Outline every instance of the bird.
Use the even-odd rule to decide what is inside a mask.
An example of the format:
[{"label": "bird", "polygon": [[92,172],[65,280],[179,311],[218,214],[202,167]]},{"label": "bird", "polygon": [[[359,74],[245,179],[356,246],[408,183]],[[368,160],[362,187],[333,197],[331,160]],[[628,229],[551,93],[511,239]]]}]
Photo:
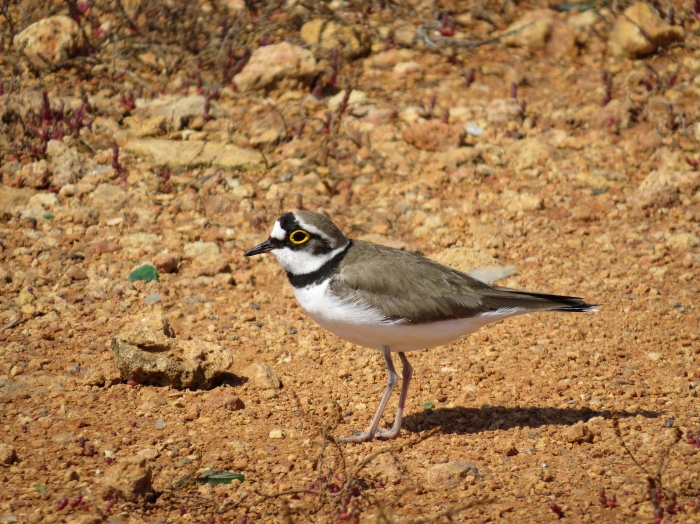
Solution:
[{"label": "bird", "polygon": [[[268,239],[244,253],[248,257],[270,252],[284,269],[299,304],[313,320],[328,331],[353,344],[379,350],[385,361],[388,375],[385,389],[376,412],[367,430],[354,432],[351,436],[339,440],[343,443],[358,443],[395,438],[399,435],[413,369],[405,353],[445,345],[475,332],[485,325],[511,317],[538,311],[573,312],[597,311],[596,306],[576,297],[518,290],[497,286],[431,260],[419,254],[346,237],[326,215],[306,210],[286,212],[276,221]],[[392,428],[385,429],[379,427],[382,416],[398,380],[391,353],[397,353],[402,365],[402,382],[396,414]]]}]

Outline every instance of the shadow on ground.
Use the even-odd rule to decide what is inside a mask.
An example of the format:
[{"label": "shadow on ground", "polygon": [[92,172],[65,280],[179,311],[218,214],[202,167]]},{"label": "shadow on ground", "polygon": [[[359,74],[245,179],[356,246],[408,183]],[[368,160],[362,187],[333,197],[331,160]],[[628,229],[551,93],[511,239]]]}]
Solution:
[{"label": "shadow on ground", "polygon": [[[535,428],[546,425],[554,425],[569,426],[599,416],[608,419],[612,419],[612,412],[608,410],[597,411],[586,407],[580,409],[572,408],[515,408],[486,405],[480,408],[466,407],[438,408],[405,416],[403,420],[403,428],[410,432],[416,432],[440,426],[443,433],[450,434],[466,434],[475,433],[486,430],[505,430],[516,427],[526,427]],[[656,418],[660,416],[659,412],[642,410],[632,412],[622,411],[617,413],[618,418],[627,418],[641,415],[646,418]]]}]

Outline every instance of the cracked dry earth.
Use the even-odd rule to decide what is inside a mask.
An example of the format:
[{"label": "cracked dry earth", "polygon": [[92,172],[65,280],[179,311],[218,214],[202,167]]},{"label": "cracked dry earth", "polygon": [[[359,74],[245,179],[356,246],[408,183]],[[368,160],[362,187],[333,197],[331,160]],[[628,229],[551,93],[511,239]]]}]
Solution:
[{"label": "cracked dry earth", "polygon": [[[330,97],[310,97],[308,87],[271,89],[266,96],[224,89],[206,121],[185,118],[178,130],[142,109],[126,116],[117,90],[100,86],[100,70],[86,87],[97,112],[94,128],[81,131],[95,154],[68,138],[49,143],[48,166],[56,179],[62,157],[73,151],[88,169],[52,192],[11,183],[19,168],[43,160],[28,157],[4,158],[0,234],[0,522],[446,522],[698,522],[700,518],[699,311],[700,182],[691,162],[699,156],[697,26],[690,18],[684,44],[640,60],[609,55],[604,35],[593,36],[564,58],[517,42],[457,50],[458,62],[424,44],[385,51],[375,38],[367,57],[347,61],[342,72],[361,95],[341,114],[331,147],[322,129]],[[244,259],[243,252],[266,238],[280,212],[301,207],[327,213],[347,235],[418,252],[466,270],[476,253],[484,263],[516,267],[517,274],[498,283],[510,287],[577,296],[601,305],[596,314],[532,314],[501,322],[448,346],[408,354],[415,370],[401,435],[396,441],[340,446],[333,440],[368,425],[387,379],[379,353],[346,343],[315,325],[298,306],[284,274],[272,256]],[[177,340],[210,342],[232,355],[232,363],[213,389],[178,390],[119,375],[111,341],[125,327],[161,315],[167,319]],[[203,164],[185,154],[192,141],[246,150],[245,168],[228,166],[216,153]],[[74,96],[70,70],[25,83],[50,92],[51,101]],[[308,117],[307,128],[257,143],[251,139],[277,130],[278,112],[290,122]],[[244,474],[245,481],[217,485],[192,481],[206,469]],[[146,262],[159,268],[159,281],[128,281],[130,273]],[[649,91],[645,84],[649,67],[678,78]],[[369,16],[379,35],[393,23],[380,13]],[[459,23],[480,35],[486,23],[463,16]],[[145,136],[156,136],[169,155],[158,157]],[[669,102],[684,111],[682,126],[666,113]],[[510,19],[518,20],[530,11],[511,4]],[[601,81],[601,68],[614,77],[612,92]],[[182,81],[165,99],[181,101]],[[466,68],[475,70],[475,81],[464,82]],[[299,42],[296,32],[275,39]],[[41,101],[26,94],[19,105]],[[122,147],[115,165],[112,144]],[[393,417],[396,394],[385,413]],[[166,165],[173,175],[163,184]]]}]

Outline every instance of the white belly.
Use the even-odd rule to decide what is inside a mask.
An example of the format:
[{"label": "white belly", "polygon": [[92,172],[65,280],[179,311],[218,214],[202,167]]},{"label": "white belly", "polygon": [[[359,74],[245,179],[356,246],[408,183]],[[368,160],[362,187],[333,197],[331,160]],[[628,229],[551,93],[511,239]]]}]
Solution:
[{"label": "white belly", "polygon": [[446,320],[428,324],[407,324],[394,321],[386,321],[381,312],[340,300],[329,291],[327,281],[322,284],[294,290],[296,298],[311,318],[321,326],[343,339],[355,344],[375,349],[385,346],[394,352],[405,352],[439,346],[455,341],[461,337],[475,332],[486,324],[523,313],[522,309],[511,309],[481,314],[470,318]]}]

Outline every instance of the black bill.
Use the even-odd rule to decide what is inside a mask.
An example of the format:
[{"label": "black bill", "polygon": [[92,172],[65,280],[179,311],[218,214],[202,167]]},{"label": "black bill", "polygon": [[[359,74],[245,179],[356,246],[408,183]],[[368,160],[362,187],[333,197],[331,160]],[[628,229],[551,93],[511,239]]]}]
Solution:
[{"label": "black bill", "polygon": [[273,248],[272,244],[269,239],[249,250],[244,254],[247,257],[269,252]]}]

